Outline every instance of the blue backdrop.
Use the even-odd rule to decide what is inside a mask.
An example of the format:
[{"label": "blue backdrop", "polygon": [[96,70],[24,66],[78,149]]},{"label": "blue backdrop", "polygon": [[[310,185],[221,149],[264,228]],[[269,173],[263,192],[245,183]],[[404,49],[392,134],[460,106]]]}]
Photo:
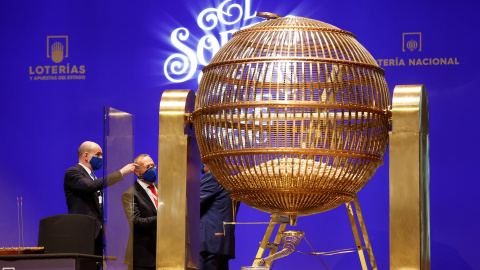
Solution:
[{"label": "blue backdrop", "polygon": [[[135,154],[148,153],[154,157],[158,156],[158,110],[161,94],[166,89],[197,89],[201,68],[210,60],[212,55],[236,30],[261,20],[252,16],[257,12],[263,11],[307,17],[326,22],[353,33],[386,71],[386,79],[391,91],[398,84],[425,84],[428,93],[430,113],[431,207],[431,247],[432,269],[479,269],[480,217],[474,199],[480,186],[475,169],[479,128],[477,114],[480,87],[478,18],[480,2],[467,0],[447,1],[320,1],[236,0],[214,1],[163,0],[151,1],[63,1],[5,0],[0,2],[0,90],[1,153],[0,161],[0,246],[18,246],[17,197],[23,197],[24,238],[26,246],[36,246],[39,220],[45,216],[67,213],[63,187],[64,171],[77,162],[76,150],[84,140],[103,141],[103,106],[109,106],[135,115]],[[389,264],[388,157],[359,197],[379,269],[387,269]],[[305,231],[307,239],[318,252],[353,247],[354,241],[345,208],[340,207],[325,213],[301,218],[296,229]],[[237,226],[237,259],[231,262],[231,270],[251,264],[265,229],[262,225]],[[274,269],[323,269],[317,257],[296,253],[276,262]],[[329,269],[351,269],[360,267],[358,255],[351,253],[323,258]],[[242,205],[238,221],[268,221],[269,215]],[[304,240],[298,248],[303,251],[311,251]]]}]

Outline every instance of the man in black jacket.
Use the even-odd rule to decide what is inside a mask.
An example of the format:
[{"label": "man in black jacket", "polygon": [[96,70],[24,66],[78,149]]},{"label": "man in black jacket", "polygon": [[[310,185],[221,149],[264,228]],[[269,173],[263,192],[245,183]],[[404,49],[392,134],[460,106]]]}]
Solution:
[{"label": "man in black jacket", "polygon": [[90,141],[83,142],[78,150],[78,159],[79,163],[67,170],[64,179],[64,190],[69,214],[83,214],[91,216],[95,218],[95,255],[103,255],[103,234],[101,231],[103,220],[102,198],[104,186],[110,186],[124,179],[123,175],[134,172],[135,167],[134,163],[128,164],[118,171],[106,176],[106,185],[105,184],[105,178],[97,178],[92,171],[100,169],[103,163],[102,150],[98,144]]},{"label": "man in black jacket", "polygon": [[130,235],[125,258],[125,262],[129,267],[129,269],[138,270],[154,270],[156,265],[157,211],[158,202],[157,191],[157,187],[155,183],[157,177],[155,164],[149,155],[145,154],[141,154],[135,158],[134,163],[139,166],[134,170],[138,180],[122,195],[122,201],[127,219],[130,225]]}]

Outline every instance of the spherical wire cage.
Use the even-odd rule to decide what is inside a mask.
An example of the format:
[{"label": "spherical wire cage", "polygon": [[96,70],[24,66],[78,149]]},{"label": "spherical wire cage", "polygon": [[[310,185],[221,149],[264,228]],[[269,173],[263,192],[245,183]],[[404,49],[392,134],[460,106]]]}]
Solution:
[{"label": "spherical wire cage", "polygon": [[202,162],[208,166],[221,185],[225,187],[234,199],[265,212],[282,215],[298,216],[314,214],[329,210],[352,200],[358,191],[364,187],[381,164],[388,144],[390,96],[383,71],[371,55],[355,38],[353,34],[326,23],[302,17],[286,17],[266,21],[236,32],[228,43],[223,46],[204,69],[192,115]]}]

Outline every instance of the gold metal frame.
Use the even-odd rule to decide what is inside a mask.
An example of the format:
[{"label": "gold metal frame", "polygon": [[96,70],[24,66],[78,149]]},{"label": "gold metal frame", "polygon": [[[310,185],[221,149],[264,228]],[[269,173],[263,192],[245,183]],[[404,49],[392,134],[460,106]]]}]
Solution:
[{"label": "gold metal frame", "polygon": [[189,269],[198,269],[199,255],[199,231],[200,225],[199,192],[200,182],[199,153],[194,131],[188,120],[189,114],[194,110],[195,94],[192,90],[165,90],[162,96],[159,113],[159,133],[158,164],[159,172],[158,183],[159,204],[157,216],[157,246],[156,269],[182,270]]},{"label": "gold metal frame", "polygon": [[[227,44],[223,46],[204,69],[196,100],[192,91],[166,91],[162,97],[160,113],[159,158],[161,193],[160,198],[165,204],[159,211],[158,232],[157,269],[180,269],[195,259],[193,238],[181,236],[182,230],[192,228],[192,208],[199,196],[188,188],[198,182],[198,168],[193,180],[188,163],[199,155],[197,146],[200,150],[202,161],[207,164],[218,181],[231,195],[233,199],[265,212],[289,217],[292,224],[298,216],[314,214],[329,210],[346,202],[362,266],[366,270],[366,262],[351,203],[353,199],[372,269],[376,267],[356,195],[367,183],[380,165],[390,140],[390,195],[391,269],[430,269],[429,222],[428,107],[424,86],[399,86],[395,88],[393,103],[393,116],[390,107],[391,100],[383,70],[365,48],[357,42],[353,34],[326,23],[299,17],[288,17],[265,21],[235,33]],[[389,138],[390,120],[392,116],[395,122]],[[196,143],[190,121],[195,122]],[[263,14],[268,18],[275,18],[274,14]]]},{"label": "gold metal frame", "polygon": [[[363,270],[368,270],[367,261],[365,258],[364,250],[366,250],[371,268],[373,270],[378,270],[375,260],[363,217],[357,195],[351,202],[345,203],[356,245],[356,249],[358,253],[361,265]],[[256,266],[263,257],[263,255],[266,249],[270,249],[269,256],[276,252],[281,239],[281,232],[285,231],[285,229],[288,223],[288,220],[281,220],[283,217],[276,215],[272,215],[271,219],[264,236],[261,242],[255,258],[251,266]],[[280,224],[273,242],[268,242],[274,230],[276,224]],[[349,252],[350,249],[345,249],[349,251],[341,252],[335,251],[327,252],[323,252],[323,254],[339,254]],[[266,261],[265,266],[269,268],[271,267],[271,261]],[[357,223],[357,218],[361,231],[361,236],[358,230]],[[364,247],[362,243],[362,237],[365,244]]]},{"label": "gold metal frame", "polygon": [[401,85],[394,88],[392,112],[393,128],[390,134],[390,270],[409,270],[413,269],[430,270],[430,260],[429,183],[429,151],[428,102],[425,87],[421,85]]}]

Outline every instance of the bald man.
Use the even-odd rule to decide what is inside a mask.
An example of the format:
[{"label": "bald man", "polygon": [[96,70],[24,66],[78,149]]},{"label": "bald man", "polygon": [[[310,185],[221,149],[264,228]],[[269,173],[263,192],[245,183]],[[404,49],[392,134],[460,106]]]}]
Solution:
[{"label": "bald man", "polygon": [[103,234],[101,233],[102,221],[102,208],[100,204],[102,200],[104,186],[109,186],[123,180],[123,176],[134,171],[135,167],[134,163],[128,164],[118,171],[107,175],[105,185],[104,178],[97,178],[93,172],[101,168],[103,164],[102,149],[97,143],[89,141],[82,143],[78,150],[78,164],[68,169],[65,174],[64,181],[64,190],[69,214],[84,214],[96,218],[95,227],[95,255],[103,255]]}]

